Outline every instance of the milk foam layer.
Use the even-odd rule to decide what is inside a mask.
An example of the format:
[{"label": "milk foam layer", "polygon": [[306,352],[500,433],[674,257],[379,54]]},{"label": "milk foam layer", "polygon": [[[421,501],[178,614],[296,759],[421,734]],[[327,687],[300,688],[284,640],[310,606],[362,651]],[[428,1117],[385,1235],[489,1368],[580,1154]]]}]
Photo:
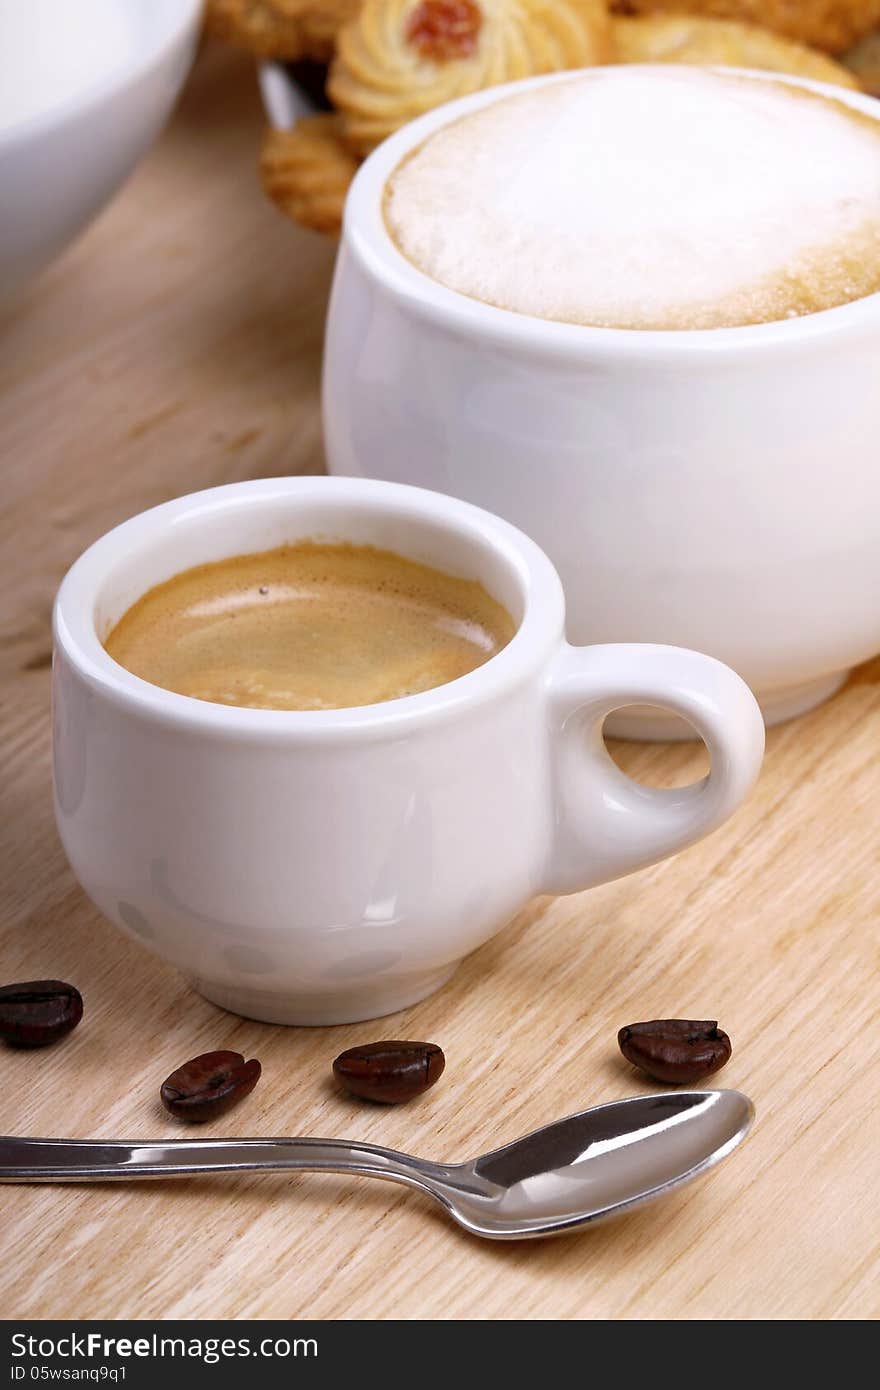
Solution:
[{"label": "milk foam layer", "polygon": [[832,98],[773,80],[670,66],[602,69],[504,98],[439,130],[395,170],[386,189],[386,221],[402,253],[430,277],[467,296],[527,315],[585,325],[656,329],[734,326],[794,317],[848,302],[880,289],[880,123]]},{"label": "milk foam layer", "polygon": [[196,567],[149,591],[129,609],[105,640],[108,654],[134,674],[170,691],[215,703],[259,708],[301,710],[360,706],[390,700],[445,684],[480,666],[507,643],[515,631],[510,614],[477,581],[454,577],[389,552],[366,546],[302,543]]}]

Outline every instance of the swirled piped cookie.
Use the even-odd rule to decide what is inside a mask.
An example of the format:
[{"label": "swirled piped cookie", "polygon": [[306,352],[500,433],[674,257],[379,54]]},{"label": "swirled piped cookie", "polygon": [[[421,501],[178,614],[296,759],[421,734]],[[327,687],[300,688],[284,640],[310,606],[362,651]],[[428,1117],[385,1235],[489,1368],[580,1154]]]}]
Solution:
[{"label": "swirled piped cookie", "polygon": [[609,21],[604,0],[365,0],[357,14],[340,32],[327,88],[331,99],[343,114],[346,139],[357,153],[367,153],[405,122],[455,97],[519,78],[602,62],[608,54]]},{"label": "swirled piped cookie", "polygon": [[497,99],[436,131],[395,169],[386,186],[385,215],[390,233],[403,255],[433,280],[470,298],[524,315],[576,324],[633,329],[704,329],[794,318],[841,305],[880,290],[880,121],[839,100],[769,78],[680,66],[599,68]]}]

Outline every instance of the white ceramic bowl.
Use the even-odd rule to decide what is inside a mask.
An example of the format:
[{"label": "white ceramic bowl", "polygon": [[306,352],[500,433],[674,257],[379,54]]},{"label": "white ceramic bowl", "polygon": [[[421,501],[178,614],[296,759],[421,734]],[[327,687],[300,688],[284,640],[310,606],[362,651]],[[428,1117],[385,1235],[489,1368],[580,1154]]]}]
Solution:
[{"label": "white ceramic bowl", "polygon": [[0,301],[5,300],[52,260],[83,228],[111,196],[152,141],[167,116],[192,63],[201,12],[201,0],[105,0],[91,5],[85,0],[0,0],[0,187],[4,209],[0,223]]},{"label": "white ceramic bowl", "polygon": [[[381,212],[386,179],[407,153],[442,125],[509,92],[498,87],[435,110],[392,136],[362,165],[349,195],[329,315],[324,376],[324,427],[330,472],[405,482],[449,493],[496,513],[526,531],[548,553],[564,581],[572,642],[651,641],[696,648],[729,664],[752,686],[770,723],[798,714],[835,691],[851,667],[880,651],[880,474],[880,294],[796,320],[740,328],[671,332],[587,328],[510,313],[456,293],[424,275],[395,248]],[[642,713],[614,719],[614,732],[648,737],[674,734],[670,726]],[[869,97],[801,82],[829,93],[879,120],[880,105]],[[567,72],[521,85],[568,81]]]}]

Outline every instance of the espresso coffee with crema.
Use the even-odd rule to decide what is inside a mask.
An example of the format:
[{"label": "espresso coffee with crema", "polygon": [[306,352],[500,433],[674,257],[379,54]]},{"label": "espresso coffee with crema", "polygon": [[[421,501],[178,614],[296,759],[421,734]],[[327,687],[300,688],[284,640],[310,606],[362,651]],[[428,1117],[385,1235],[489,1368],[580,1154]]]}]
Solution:
[{"label": "espresso coffee with crema", "polygon": [[435,281],[474,299],[528,316],[584,325],[637,329],[696,329],[753,324],[798,317],[850,302],[880,290],[880,122],[834,98],[771,79],[671,66],[599,69],[500,99],[440,129],[397,167],[386,187],[385,212],[388,229],[404,256]]},{"label": "espresso coffee with crema", "polygon": [[132,673],[167,690],[218,704],[285,710],[319,710],[373,704],[432,689],[476,669],[504,647],[514,635],[514,622],[506,609],[475,580],[454,577],[387,551],[367,546],[302,542],[264,552],[244,555],[193,568],[148,591],[124,615],[104,641],[108,654]]}]

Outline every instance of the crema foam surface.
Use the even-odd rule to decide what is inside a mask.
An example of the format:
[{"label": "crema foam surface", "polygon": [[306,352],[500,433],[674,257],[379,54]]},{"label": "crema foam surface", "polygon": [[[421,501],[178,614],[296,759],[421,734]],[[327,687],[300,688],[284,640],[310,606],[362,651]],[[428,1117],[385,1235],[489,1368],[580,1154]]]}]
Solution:
[{"label": "crema foam surface", "polygon": [[134,674],[169,691],[218,704],[284,710],[315,710],[375,704],[438,687],[477,668],[507,644],[516,630],[508,612],[478,581],[452,576],[384,550],[366,546],[305,541],[265,552],[242,555],[191,569],[150,590],[125,613],[104,641],[108,654]]},{"label": "crema foam surface", "polygon": [[389,231],[403,254],[432,279],[466,296],[525,315],[576,324],[638,329],[695,329],[752,324],[806,315],[861,298],[880,289],[880,123],[835,99],[776,81],[706,70],[667,66],[602,69],[502,99],[439,130],[397,167],[386,187],[385,214]]}]

